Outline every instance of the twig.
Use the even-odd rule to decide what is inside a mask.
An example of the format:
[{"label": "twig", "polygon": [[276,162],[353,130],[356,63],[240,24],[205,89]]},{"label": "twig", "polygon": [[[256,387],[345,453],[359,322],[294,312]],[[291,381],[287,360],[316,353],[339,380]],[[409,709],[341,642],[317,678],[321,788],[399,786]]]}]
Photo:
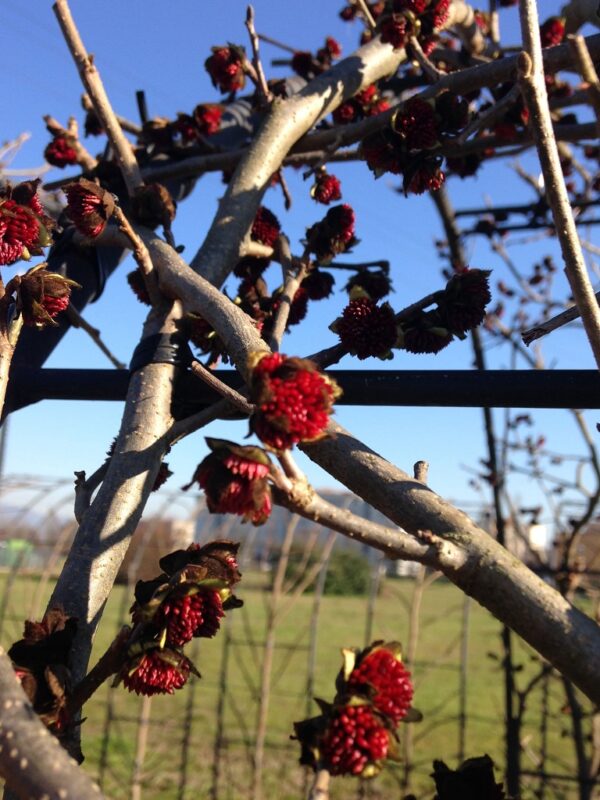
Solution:
[{"label": "twig", "polygon": [[366,0],[355,0],[355,5],[359,8],[367,23],[372,33],[376,31],[376,22],[371,13],[370,9]]},{"label": "twig", "polygon": [[568,35],[567,40],[569,45],[579,72],[584,81],[588,84],[587,89],[587,94],[591,105],[595,113],[599,136],[600,134],[600,82],[593,62],[588,49],[584,38],[580,35]]},{"label": "twig", "polygon": [[509,92],[497,102],[495,102],[484,111],[477,115],[456,139],[457,144],[463,144],[474,133],[484,128],[492,128],[496,121],[504,115],[510,106],[514,104],[520,93],[520,88],[516,83]]},{"label": "twig", "polygon": [[130,144],[124,135],[106,93],[99,73],[93,62],[93,58],[87,52],[71,14],[67,0],[56,0],[53,9],[78,70],[82,81],[111,144],[118,164],[121,170],[129,195],[133,195],[135,189],[142,185],[141,173]]},{"label": "twig", "polygon": [[428,477],[428,473],[429,465],[427,461],[421,460],[415,463],[413,468],[415,480],[419,481],[423,483],[427,483]]},{"label": "twig", "polygon": [[105,477],[108,467],[108,458],[87,480],[85,471],[77,471],[74,473],[76,478],[75,483],[75,491],[74,514],[76,521],[81,524],[84,516],[90,505],[92,495]]},{"label": "twig", "polygon": [[252,61],[256,75],[256,87],[259,98],[259,104],[267,106],[272,100],[273,96],[268,86],[259,53],[259,39],[256,33],[254,22],[254,9],[252,5],[248,5],[245,24],[250,38],[253,55]]},{"label": "twig", "polygon": [[315,774],[314,780],[308,796],[308,800],[329,800],[329,794],[330,774],[327,769],[318,769]]},{"label": "twig", "polygon": [[200,379],[225,398],[232,405],[244,414],[249,416],[254,410],[254,406],[245,399],[242,394],[233,389],[221,381],[212,373],[199,362],[195,361],[190,364],[191,371]]},{"label": "twig", "polygon": [[103,342],[100,331],[89,324],[72,304],[69,304],[66,313],[71,325],[75,328],[80,328],[86,332],[99,348],[107,357],[113,365],[118,369],[123,369],[127,366],[123,362],[119,361],[115,355],[110,350],[107,345]]},{"label": "twig", "polygon": [[283,290],[278,299],[279,304],[268,343],[273,352],[278,350],[287,325],[293,299],[302,281],[306,276],[308,268],[308,261],[306,255],[298,267],[292,258],[288,239],[282,234],[278,240],[280,257],[284,279]]},{"label": "twig", "polygon": [[276,173],[278,182],[281,188],[284,200],[284,206],[286,210],[290,210],[292,206],[292,198],[282,167]]},{"label": "twig", "polygon": [[[116,118],[121,128],[135,136],[140,136],[142,132],[142,127],[122,116],[117,114]],[[92,102],[87,94],[85,93],[81,97],[83,109],[87,111],[93,111],[94,107]]]},{"label": "twig", "polygon": [[427,56],[424,52],[416,36],[412,36],[409,41],[411,53],[419,64],[423,72],[429,79],[431,83],[436,83],[443,78],[447,74],[443,71],[439,70],[431,60]]},{"label": "twig", "polygon": [[521,0],[520,13],[523,40],[526,50],[520,55],[518,64],[519,78],[530,117],[539,157],[544,177],[546,195],[552,211],[565,265],[565,272],[581,315],[584,326],[597,364],[600,369],[600,312],[586,268],[561,169],[547,101],[537,10],[534,0]]},{"label": "twig", "polygon": [[289,53],[294,54],[297,52],[297,49],[290,46],[284,43],[265,34],[257,34],[259,40],[273,45]]},{"label": "twig", "polygon": [[115,204],[113,215],[117,221],[119,230],[126,235],[131,244],[134,258],[139,267],[144,278],[144,282],[150,298],[152,305],[156,307],[162,302],[163,298],[158,285],[158,281],[149,252],[141,238],[137,234],[126,216],[118,204]]},{"label": "twig", "polygon": [[108,648],[95,665],[87,674],[73,689],[68,705],[68,709],[71,715],[75,715],[93,695],[100,686],[110,677],[119,671],[126,659],[127,655],[125,645],[131,634],[130,626],[124,626]]},{"label": "twig", "polygon": [[7,287],[8,293],[4,294],[5,288],[0,278],[0,311],[0,419],[2,415],[9,378],[10,368],[16,345],[23,326],[23,314],[18,316],[11,320],[7,320],[10,310],[11,301],[10,282]]}]

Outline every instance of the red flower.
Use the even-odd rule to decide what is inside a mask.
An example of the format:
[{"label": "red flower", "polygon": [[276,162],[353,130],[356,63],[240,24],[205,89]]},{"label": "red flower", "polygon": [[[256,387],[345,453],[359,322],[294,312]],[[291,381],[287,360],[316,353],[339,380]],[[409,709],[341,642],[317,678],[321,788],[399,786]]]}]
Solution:
[{"label": "red flower", "polygon": [[223,113],[223,107],[217,104],[198,104],[194,110],[193,115],[194,120],[200,134],[207,136],[212,135],[218,131],[220,127],[221,120]]},{"label": "red flower", "polygon": [[347,351],[362,360],[372,356],[383,358],[391,357],[390,349],[396,344],[398,336],[397,326],[393,309],[386,303],[379,307],[368,297],[363,296],[352,300],[344,310],[341,317],[334,322],[331,328],[340,338],[341,343]]},{"label": "red flower", "polygon": [[120,675],[124,685],[130,692],[134,692],[139,695],[152,696],[158,694],[173,694],[176,689],[180,689],[187,681],[189,677],[191,664],[187,658],[176,651],[154,649],[128,662],[122,669]]},{"label": "red flower", "polygon": [[224,616],[223,605],[219,593],[214,590],[205,591],[201,590],[194,591],[195,587],[186,593],[186,586],[183,591],[174,591],[170,593],[160,606],[151,622],[159,628],[166,630],[166,645],[173,647],[181,647],[195,637],[212,638],[218,631],[220,627],[220,621]]},{"label": "red flower", "polygon": [[344,124],[348,124],[360,118],[361,110],[360,108],[353,98],[339,105],[332,113],[332,116],[335,123],[339,125]]},{"label": "red flower", "polygon": [[242,446],[223,440],[207,438],[207,443],[212,451],[198,466],[192,480],[204,490],[208,509],[212,513],[232,513],[240,516],[256,525],[264,523],[271,513],[272,508],[271,491],[267,480],[270,470],[271,463],[266,453],[259,448],[250,446]]},{"label": "red flower", "polygon": [[445,180],[445,175],[440,167],[438,159],[429,158],[419,163],[416,167],[412,166],[405,171],[404,178],[404,189],[406,194],[422,194],[426,191],[436,191],[441,188]]},{"label": "red flower", "polygon": [[193,118],[188,114],[178,113],[177,118],[171,127],[179,134],[183,143],[187,143],[196,141],[198,132]]},{"label": "red flower", "polygon": [[28,259],[30,255],[29,249],[37,246],[40,235],[40,223],[38,218],[31,208],[18,204],[14,199],[0,199],[0,264],[11,264],[22,258]]},{"label": "red flower", "polygon": [[315,59],[311,53],[307,51],[298,51],[293,54],[291,62],[291,66],[296,74],[308,81],[325,70],[323,65]]},{"label": "red flower", "polygon": [[330,66],[332,61],[340,57],[342,52],[341,45],[332,37],[327,37],[325,41],[325,45],[317,51],[317,60],[324,66]]},{"label": "red flower", "polygon": [[377,177],[386,172],[401,174],[407,164],[407,157],[404,140],[390,130],[386,129],[375,133],[365,138],[361,143],[360,151],[368,166]]},{"label": "red flower", "polygon": [[410,323],[402,324],[403,336],[403,342],[401,346],[408,351],[416,354],[427,353],[437,353],[446,347],[452,340],[452,334],[443,326],[443,322],[437,312],[429,312],[419,316]]},{"label": "red flower", "polygon": [[393,14],[384,18],[380,25],[381,41],[384,43],[390,43],[394,49],[399,49],[404,47],[412,31],[412,26],[406,16],[402,14]]},{"label": "red flower", "polygon": [[76,142],[74,138],[68,135],[58,134],[53,139],[47,146],[44,151],[44,156],[47,162],[59,168],[63,168],[69,165],[76,164],[78,160],[76,147],[75,146]]},{"label": "red flower", "polygon": [[428,13],[431,14],[434,29],[441,29],[447,22],[449,14],[450,0],[434,0],[433,7]]},{"label": "red flower", "polygon": [[341,393],[336,383],[318,371],[315,365],[309,360],[287,357],[279,353],[269,354],[259,353],[256,357],[257,361],[252,373],[251,386],[251,398],[257,407],[251,419],[251,429],[270,449],[280,451],[290,448],[296,443],[314,441],[323,437],[335,400]]},{"label": "red flower", "polygon": [[486,312],[486,305],[492,300],[489,285],[489,271],[465,268],[450,279],[445,289],[443,299],[440,303],[440,312],[448,329],[453,333],[460,335],[482,323]]},{"label": "red flower", "polygon": [[102,233],[106,226],[108,220],[112,215],[115,205],[112,194],[93,182],[81,178],[78,182],[67,185],[64,190],[68,201],[67,211],[76,228],[84,235],[93,238]]},{"label": "red flower", "polygon": [[328,205],[333,201],[341,200],[341,185],[339,180],[336,176],[320,171],[316,177],[315,183],[311,189],[311,195],[317,202]]},{"label": "red flower", "polygon": [[540,32],[542,47],[548,47],[560,44],[563,40],[565,35],[565,22],[564,18],[553,16],[545,21],[540,27]]},{"label": "red flower", "polygon": [[243,49],[227,45],[226,47],[212,47],[212,54],[205,62],[205,67],[214,86],[224,93],[236,92],[245,86],[245,75],[243,67]]},{"label": "red flower", "polygon": [[404,139],[409,150],[418,150],[434,148],[438,142],[438,133],[434,107],[428,102],[415,97],[408,100],[402,109],[395,117],[393,121],[393,129]]},{"label": "red flower", "polygon": [[281,226],[278,219],[270,210],[265,207],[261,206],[258,210],[251,229],[251,239],[267,246],[274,247],[281,232]]},{"label": "red flower", "polygon": [[320,300],[325,299],[331,295],[335,281],[332,274],[318,269],[314,269],[309,274],[302,282],[302,286],[308,293],[309,300]]},{"label": "red flower", "polygon": [[394,0],[393,9],[397,12],[404,10],[410,11],[416,15],[419,15],[425,12],[429,4],[429,0]]},{"label": "red flower", "polygon": [[365,687],[371,687],[375,692],[371,699],[376,709],[392,721],[393,725],[398,725],[401,719],[405,717],[411,705],[413,694],[413,688],[410,678],[410,672],[406,670],[400,657],[396,655],[390,647],[385,645],[371,650],[361,659],[348,678],[348,690],[358,692]]},{"label": "red flower", "polygon": [[154,492],[159,490],[173,473],[169,468],[168,463],[164,462],[161,462],[159,469],[152,488],[153,493]]},{"label": "red flower", "polygon": [[314,253],[320,264],[328,264],[337,254],[347,251],[355,242],[354,230],[355,218],[353,209],[347,203],[332,208],[328,211],[324,219],[310,227],[307,231],[307,245],[310,251]]},{"label": "red flower", "polygon": [[335,716],[331,720],[321,742],[321,753],[322,765],[333,775],[350,775],[373,774],[380,769],[381,763],[388,755],[390,733],[368,705],[347,705],[336,710]]},{"label": "red flower", "polygon": [[45,269],[46,264],[39,264],[21,277],[17,292],[17,306],[23,315],[23,320],[26,325],[31,326],[43,327],[49,324],[55,326],[54,317],[68,307],[72,287],[80,288],[79,284],[57,273],[50,272]]},{"label": "red flower", "polygon": [[443,133],[457,134],[466,126],[469,120],[469,105],[467,100],[449,91],[445,91],[435,99],[435,112],[440,118],[440,128]]},{"label": "red flower", "polygon": [[381,269],[372,271],[367,269],[361,269],[349,279],[344,289],[350,293],[354,287],[359,287],[376,303],[391,292],[391,282],[388,273]]}]

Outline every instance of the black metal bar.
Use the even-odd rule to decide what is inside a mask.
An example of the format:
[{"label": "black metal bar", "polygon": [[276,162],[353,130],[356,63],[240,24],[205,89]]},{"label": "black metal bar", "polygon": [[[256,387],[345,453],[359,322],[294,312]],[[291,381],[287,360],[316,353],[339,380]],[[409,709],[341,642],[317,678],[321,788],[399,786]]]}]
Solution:
[{"label": "black metal bar", "polygon": [[[490,370],[483,373],[469,370],[439,371],[328,370],[328,374],[340,384],[344,392],[338,405],[391,406],[558,408],[600,408],[600,373],[595,370],[574,370],[526,371]],[[10,412],[44,399],[121,401],[125,398],[129,377],[128,370],[92,369],[31,369],[19,366],[12,371],[6,406]],[[196,408],[213,402],[218,397],[212,390],[189,372],[180,377],[176,393],[178,399],[185,404],[185,413],[190,413]],[[239,388],[242,380],[234,370],[216,370],[215,375],[228,385]]]}]

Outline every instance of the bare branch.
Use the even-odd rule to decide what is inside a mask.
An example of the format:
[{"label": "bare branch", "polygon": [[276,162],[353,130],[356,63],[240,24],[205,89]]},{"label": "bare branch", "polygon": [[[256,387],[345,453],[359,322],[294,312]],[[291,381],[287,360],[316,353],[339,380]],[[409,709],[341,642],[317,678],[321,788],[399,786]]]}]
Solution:
[{"label": "bare branch", "polygon": [[534,0],[521,0],[520,11],[523,40],[526,50],[519,56],[519,73],[524,99],[529,110],[532,128],[544,177],[546,196],[552,211],[565,265],[565,272],[581,315],[588,338],[597,364],[600,369],[600,313],[586,268],[562,173],[548,106],[536,5]]},{"label": "bare branch", "polygon": [[141,173],[130,144],[125,137],[113,110],[92,57],[88,54],[70,12],[67,0],[56,0],[53,9],[78,70],[83,84],[94,106],[95,110],[110,141],[130,196],[142,183]]}]

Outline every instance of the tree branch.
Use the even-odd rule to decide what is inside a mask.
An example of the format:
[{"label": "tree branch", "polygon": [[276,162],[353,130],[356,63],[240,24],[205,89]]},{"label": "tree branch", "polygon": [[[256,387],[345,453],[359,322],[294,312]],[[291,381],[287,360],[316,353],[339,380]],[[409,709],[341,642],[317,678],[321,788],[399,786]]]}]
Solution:
[{"label": "tree branch", "polygon": [[581,315],[584,326],[597,364],[600,369],[600,312],[586,268],[562,173],[557,147],[552,131],[552,123],[548,106],[537,10],[534,0],[521,0],[520,7],[521,25],[525,50],[519,57],[519,78],[525,103],[529,110],[532,127],[544,178],[546,197],[551,208],[565,266],[565,272]]}]

